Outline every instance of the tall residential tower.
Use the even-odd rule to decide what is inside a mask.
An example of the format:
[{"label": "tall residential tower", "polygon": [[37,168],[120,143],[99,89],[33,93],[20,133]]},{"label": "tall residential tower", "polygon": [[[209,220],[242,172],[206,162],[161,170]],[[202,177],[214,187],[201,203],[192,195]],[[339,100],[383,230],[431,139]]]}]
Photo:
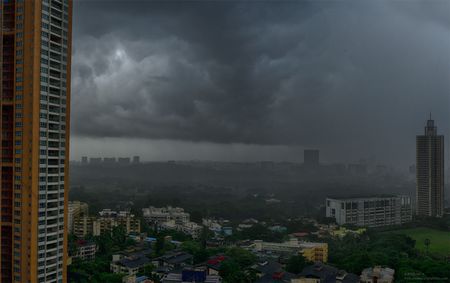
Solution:
[{"label": "tall residential tower", "polygon": [[444,212],[444,137],[437,134],[437,128],[430,116],[425,129],[424,135],[418,135],[416,138],[416,213],[420,216],[425,216],[442,217]]},{"label": "tall residential tower", "polygon": [[0,54],[1,138],[0,256],[0,283],[57,282],[66,282],[67,242],[67,217],[69,126],[72,0],[0,0]]}]

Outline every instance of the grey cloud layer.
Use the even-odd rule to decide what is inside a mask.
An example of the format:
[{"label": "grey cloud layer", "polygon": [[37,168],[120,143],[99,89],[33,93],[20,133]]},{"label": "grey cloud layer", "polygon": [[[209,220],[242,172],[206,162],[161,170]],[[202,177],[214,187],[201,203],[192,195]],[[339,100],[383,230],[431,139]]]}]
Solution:
[{"label": "grey cloud layer", "polygon": [[238,2],[80,1],[75,4],[73,75],[73,130],[75,136],[168,139],[222,143],[289,144],[321,147],[333,151],[349,150],[362,152],[373,147],[395,152],[414,141],[412,137],[419,131],[428,111],[433,110],[441,128],[448,129],[450,44],[449,19],[442,11],[450,7],[446,2],[404,2],[357,1],[347,2]]}]

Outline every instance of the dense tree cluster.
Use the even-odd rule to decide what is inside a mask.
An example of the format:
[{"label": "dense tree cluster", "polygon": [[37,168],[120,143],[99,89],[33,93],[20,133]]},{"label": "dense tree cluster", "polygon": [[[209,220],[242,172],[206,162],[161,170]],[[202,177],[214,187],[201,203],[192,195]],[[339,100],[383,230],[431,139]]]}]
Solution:
[{"label": "dense tree cluster", "polygon": [[371,267],[378,265],[390,267],[396,270],[396,282],[410,282],[417,279],[425,281],[429,278],[443,279],[443,283],[450,278],[450,264],[447,259],[431,255],[420,253],[415,247],[415,241],[406,235],[391,233],[375,233],[371,232],[359,237],[347,236],[342,239],[331,240],[329,248],[329,261],[334,265],[349,272],[360,274],[364,268]]}]

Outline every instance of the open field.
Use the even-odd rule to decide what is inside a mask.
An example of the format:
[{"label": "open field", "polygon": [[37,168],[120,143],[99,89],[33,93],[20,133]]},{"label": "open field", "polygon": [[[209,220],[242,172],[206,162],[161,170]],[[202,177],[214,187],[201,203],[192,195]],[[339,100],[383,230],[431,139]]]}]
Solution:
[{"label": "open field", "polygon": [[450,256],[450,232],[442,231],[437,230],[429,228],[413,228],[409,229],[405,229],[393,231],[389,233],[399,233],[408,235],[416,241],[416,248],[422,251],[426,251],[425,239],[430,239],[430,244],[429,249],[430,253],[438,254],[443,255]]}]

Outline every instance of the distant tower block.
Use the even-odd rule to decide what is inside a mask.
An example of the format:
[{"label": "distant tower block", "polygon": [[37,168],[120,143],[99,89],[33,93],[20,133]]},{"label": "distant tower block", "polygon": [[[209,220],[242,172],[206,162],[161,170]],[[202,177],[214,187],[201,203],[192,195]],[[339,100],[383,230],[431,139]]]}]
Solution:
[{"label": "distant tower block", "polygon": [[315,149],[308,149],[304,150],[304,165],[308,167],[317,167],[319,164],[320,163],[319,158],[319,150]]},{"label": "distant tower block", "polygon": [[425,129],[424,135],[418,135],[416,138],[416,192],[417,214],[421,216],[425,216],[442,217],[444,213],[444,135],[437,135],[437,129],[430,115],[430,118],[427,122]]},{"label": "distant tower block", "polygon": [[87,165],[88,163],[88,157],[87,156],[83,156],[81,160],[81,164],[83,165]]},{"label": "distant tower block", "polygon": [[133,156],[133,164],[139,164],[140,162],[140,156]]}]

